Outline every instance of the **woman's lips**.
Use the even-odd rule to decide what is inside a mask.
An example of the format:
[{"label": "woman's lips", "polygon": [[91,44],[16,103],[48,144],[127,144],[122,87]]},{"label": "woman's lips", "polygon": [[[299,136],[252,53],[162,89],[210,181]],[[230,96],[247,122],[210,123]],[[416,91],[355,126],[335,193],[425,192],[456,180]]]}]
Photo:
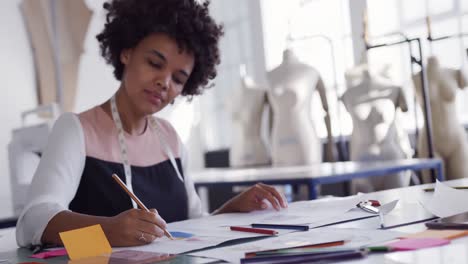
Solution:
[{"label": "woman's lips", "polygon": [[148,90],[145,90],[145,92],[150,103],[157,106],[161,105],[163,101],[163,99],[161,95],[155,92],[152,92]]}]

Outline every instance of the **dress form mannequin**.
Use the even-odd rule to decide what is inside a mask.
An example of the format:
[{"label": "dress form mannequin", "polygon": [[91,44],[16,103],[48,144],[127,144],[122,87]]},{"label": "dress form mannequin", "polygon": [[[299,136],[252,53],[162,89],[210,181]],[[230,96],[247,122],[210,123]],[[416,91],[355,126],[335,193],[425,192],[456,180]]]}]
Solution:
[{"label": "dress form mannequin", "polygon": [[[402,88],[391,84],[388,79],[381,76],[371,76],[366,66],[361,66],[356,70],[359,72],[347,72],[346,77],[349,87],[343,95],[342,100],[346,108],[352,117],[353,125],[353,130],[350,145],[350,157],[352,161],[371,161],[404,159],[409,157],[410,148],[408,136],[399,128],[395,121],[397,107],[406,112],[408,108],[406,100]],[[375,177],[368,179],[361,179],[353,180],[352,185],[352,192],[369,192],[392,188],[408,186],[410,174],[406,173],[399,174],[387,175],[383,177]]]},{"label": "dress form mannequin", "polygon": [[[61,88],[62,96],[62,102],[58,102],[64,112],[74,111],[77,90],[80,58],[83,52],[86,33],[92,16],[92,12],[88,7],[84,1],[65,0],[61,1],[55,1],[53,5],[56,13],[55,22],[52,15],[52,8],[51,1],[45,0],[23,0],[20,5],[33,49],[35,68],[37,75],[37,83],[38,105],[46,105],[57,102],[59,98],[57,88]],[[56,58],[54,58],[54,53],[58,53]],[[55,28],[50,25],[56,25]]]},{"label": "dress form mannequin", "polygon": [[[455,97],[458,89],[461,89],[468,85],[468,77],[466,73],[461,70],[442,68],[439,63],[436,57],[430,57],[427,62],[428,90],[430,100],[432,116],[433,138],[435,155],[441,158],[444,163],[445,175],[446,179],[456,179],[464,177],[468,171],[468,146],[464,129],[460,124],[456,115]],[[428,153],[427,138],[425,126],[419,134],[418,146],[420,157],[428,158]],[[413,80],[420,105],[422,101],[422,91],[420,77],[420,73],[413,76]],[[429,182],[430,180],[428,173],[424,173],[424,181]]]},{"label": "dress form mannequin", "polygon": [[328,106],[325,88],[318,72],[313,68],[300,62],[292,50],[286,49],[283,54],[283,63],[266,74],[271,88],[268,92],[268,98],[272,108],[273,114],[273,120],[271,144],[272,162],[274,166],[304,165],[318,163],[322,162],[322,145],[321,141],[317,136],[315,128],[310,117],[310,109],[311,97],[316,89],[319,93],[323,108],[326,113],[325,121],[329,140],[326,153],[327,160],[333,161],[333,146]]},{"label": "dress form mannequin", "polygon": [[269,155],[265,144],[261,137],[261,132],[262,118],[266,103],[266,90],[256,85],[252,79],[245,73],[245,69],[241,67],[241,85],[240,89],[236,89],[231,99],[231,110],[233,122],[233,140],[230,151],[230,166],[235,167],[243,167],[259,165],[265,165],[270,163]]}]

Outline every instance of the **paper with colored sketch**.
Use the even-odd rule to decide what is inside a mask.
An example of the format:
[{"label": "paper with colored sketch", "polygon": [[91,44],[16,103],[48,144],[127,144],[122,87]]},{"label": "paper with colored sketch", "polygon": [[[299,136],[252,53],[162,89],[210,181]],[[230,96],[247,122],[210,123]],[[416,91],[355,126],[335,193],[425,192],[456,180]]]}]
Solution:
[{"label": "paper with colored sketch", "polygon": [[420,200],[421,204],[430,212],[435,215],[439,217],[446,217],[465,212],[468,212],[468,203],[463,201],[468,201],[468,192],[463,190],[459,190],[452,188],[441,182],[437,181],[436,184],[434,193],[432,197]]},{"label": "paper with colored sketch", "polygon": [[376,243],[389,241],[401,235],[402,233],[384,230],[341,229],[335,228],[321,228],[307,231],[308,232],[297,232],[277,237],[264,239],[257,241],[230,246],[206,250],[188,254],[193,256],[214,258],[234,263],[240,263],[240,259],[244,257],[246,253],[260,251],[271,250],[285,248],[295,247],[314,244],[318,244],[344,240],[346,244],[335,248],[356,248]]},{"label": "paper with colored sketch", "polygon": [[[271,208],[261,211],[256,211],[248,213],[234,213],[217,215],[171,223],[167,227],[168,231],[173,232],[177,231],[194,234],[194,237],[174,240],[170,240],[164,237],[156,240],[150,244],[138,247],[132,247],[131,249],[156,252],[177,254],[217,245],[230,240],[245,238],[260,237],[265,235],[255,233],[239,232],[230,231],[228,226],[236,226],[249,225],[253,223],[296,224],[306,224],[325,219],[329,219],[343,214],[355,206],[362,197],[353,196],[348,198],[340,198],[323,200],[305,201],[291,203],[288,208],[277,211]],[[280,236],[296,231],[295,230],[277,230]]]},{"label": "paper with colored sketch", "polygon": [[[190,225],[181,225],[179,221],[178,224],[177,232],[191,233],[194,236],[183,238],[183,237],[172,240],[165,237],[159,238],[147,245],[134,247],[118,248],[114,248],[114,251],[129,249],[141,251],[163,253],[178,254],[190,251],[204,248],[218,245],[224,242],[232,240],[246,238],[263,237],[266,235],[255,233],[232,231],[227,227],[212,227],[209,229],[199,229],[195,227],[191,227]],[[279,235],[295,232],[294,230],[278,230]],[[172,224],[168,224],[167,230],[172,233],[177,229],[173,229]],[[185,222],[189,222],[193,220],[182,221]]]}]

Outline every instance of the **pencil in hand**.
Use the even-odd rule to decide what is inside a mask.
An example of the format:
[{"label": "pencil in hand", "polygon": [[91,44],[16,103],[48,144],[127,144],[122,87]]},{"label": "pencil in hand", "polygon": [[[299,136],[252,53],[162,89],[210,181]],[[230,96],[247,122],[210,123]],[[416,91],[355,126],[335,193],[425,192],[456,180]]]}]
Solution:
[{"label": "pencil in hand", "polygon": [[[122,188],[137,204],[139,207],[148,212],[150,212],[148,208],[141,202],[139,198],[130,191],[122,180],[114,173],[113,175],[112,173],[112,177]],[[166,237],[167,237],[172,240],[174,239],[170,233],[164,228],[161,228],[163,231]]]}]

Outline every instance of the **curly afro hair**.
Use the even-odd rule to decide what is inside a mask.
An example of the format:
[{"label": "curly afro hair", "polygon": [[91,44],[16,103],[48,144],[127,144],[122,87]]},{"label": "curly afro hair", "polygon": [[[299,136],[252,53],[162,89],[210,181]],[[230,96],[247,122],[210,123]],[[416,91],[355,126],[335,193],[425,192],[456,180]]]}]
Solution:
[{"label": "curly afro hair", "polygon": [[120,62],[120,55],[123,50],[134,47],[144,38],[153,33],[164,33],[175,39],[180,49],[190,52],[194,55],[195,63],[193,70],[183,89],[182,95],[190,97],[201,94],[204,88],[208,88],[208,83],[216,77],[216,67],[220,62],[218,43],[220,38],[223,34],[223,27],[217,24],[209,14],[209,0],[200,5],[196,0],[113,0],[103,5],[107,12],[106,23],[103,31],[96,37],[100,44],[101,53],[107,62],[113,66],[116,79],[121,80],[125,66]]}]

